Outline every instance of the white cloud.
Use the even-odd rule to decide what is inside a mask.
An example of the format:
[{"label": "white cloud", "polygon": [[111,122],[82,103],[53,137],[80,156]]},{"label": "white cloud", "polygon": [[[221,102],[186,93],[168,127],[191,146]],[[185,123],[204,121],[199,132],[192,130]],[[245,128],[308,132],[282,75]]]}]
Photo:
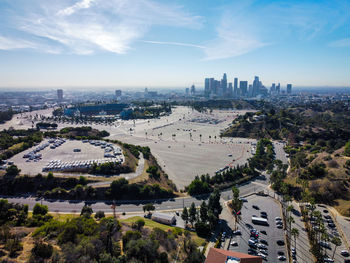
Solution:
[{"label": "white cloud", "polygon": [[160,41],[152,41],[146,40],[142,42],[147,43],[154,44],[165,45],[182,46],[187,47],[191,47],[203,49],[206,47],[204,46],[194,44],[178,42],[174,42]]},{"label": "white cloud", "polygon": [[209,60],[222,59],[234,57],[239,56],[245,54],[262,47],[263,47],[269,44],[264,42],[259,38],[261,38],[257,31],[255,25],[251,24],[247,19],[240,15],[238,10],[233,14],[229,12],[225,12],[222,17],[221,20],[216,29],[217,33],[217,37],[205,44],[205,48],[203,50],[205,54],[205,60]]},{"label": "white cloud", "polygon": [[[80,54],[91,54],[99,50],[102,50],[119,54],[124,54],[131,48],[135,40],[142,38],[149,30],[153,25],[163,25],[175,27],[197,28],[201,26],[202,22],[200,17],[191,15],[185,11],[179,6],[162,4],[151,0],[112,0],[108,1],[100,0],[81,0],[72,4],[71,0],[67,5],[67,0],[59,1],[58,0],[49,4],[46,2],[36,1],[38,5],[30,8],[27,12],[23,12],[15,18],[11,17],[15,22],[16,30],[24,31],[27,36],[35,37],[36,41],[45,43],[47,48],[49,45],[59,47],[62,51]],[[44,47],[39,42],[37,46]]]},{"label": "white cloud", "polygon": [[329,44],[330,47],[338,47],[336,48],[343,47],[350,47],[350,38],[343,38],[345,39],[340,39],[332,42],[330,43]]},{"label": "white cloud", "polygon": [[94,0],[83,0],[80,2],[78,2],[71,6],[57,12],[59,13],[56,14],[65,16],[66,15],[70,15],[81,9],[85,9],[89,8],[91,4]]},{"label": "white cloud", "polygon": [[31,49],[36,48],[36,45],[33,43],[29,41],[18,39],[0,36],[0,50],[5,50],[24,49]]}]

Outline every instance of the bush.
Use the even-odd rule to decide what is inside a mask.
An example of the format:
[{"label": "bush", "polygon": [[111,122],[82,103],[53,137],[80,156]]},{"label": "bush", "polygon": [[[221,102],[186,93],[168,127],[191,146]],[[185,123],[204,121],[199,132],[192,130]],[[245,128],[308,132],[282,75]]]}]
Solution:
[{"label": "bush", "polygon": [[23,247],[19,240],[20,239],[14,238],[12,239],[8,239],[4,247],[8,252],[9,250],[9,256],[11,257],[15,257],[18,251],[24,250],[23,249]]},{"label": "bush", "polygon": [[202,222],[197,222],[195,225],[195,229],[198,236],[201,237],[206,237],[210,236],[211,232],[210,225]]},{"label": "bush", "polygon": [[97,219],[100,219],[105,217],[105,213],[102,211],[97,211],[95,215],[96,220]]},{"label": "bush", "polygon": [[53,248],[51,244],[46,244],[41,241],[37,241],[39,242],[35,242],[35,244],[32,250],[31,251],[32,255],[37,258],[46,258],[44,259],[50,258],[53,252]]},{"label": "bush", "polygon": [[350,141],[348,141],[345,146],[344,153],[345,156],[349,156],[350,158]]},{"label": "bush", "polygon": [[10,165],[12,166],[7,167],[6,171],[6,175],[11,176],[17,176],[20,172],[22,170],[18,169],[19,168],[15,165]]},{"label": "bush", "polygon": [[139,230],[140,231],[143,227],[145,225],[145,221],[142,219],[138,219],[137,221],[132,224],[132,228],[135,229]]},{"label": "bush", "polygon": [[82,215],[85,216],[90,217],[92,215],[93,211],[91,207],[92,206],[85,205],[84,206],[81,211],[81,217]]},{"label": "bush", "polygon": [[33,209],[33,213],[34,217],[36,215],[43,215],[43,216],[47,214],[48,210],[48,207],[45,205],[41,205],[37,203],[36,203]]}]

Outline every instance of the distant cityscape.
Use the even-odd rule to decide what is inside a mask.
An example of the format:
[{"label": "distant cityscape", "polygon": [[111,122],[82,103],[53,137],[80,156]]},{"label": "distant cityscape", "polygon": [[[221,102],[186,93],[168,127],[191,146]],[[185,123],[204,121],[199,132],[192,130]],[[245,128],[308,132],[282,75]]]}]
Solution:
[{"label": "distant cityscape", "polygon": [[[269,89],[263,85],[262,81],[260,80],[258,76],[255,76],[252,84],[248,84],[248,81],[240,80],[239,82],[237,77],[233,79],[233,83],[228,81],[226,73],[224,73],[221,80],[217,80],[214,78],[205,78],[204,85],[204,96],[207,98],[236,98],[245,97],[249,98],[256,97],[265,97],[269,95],[292,94],[292,84],[286,84],[286,90],[281,90],[280,82],[279,84],[273,83]],[[196,89],[192,86],[194,91]]]}]

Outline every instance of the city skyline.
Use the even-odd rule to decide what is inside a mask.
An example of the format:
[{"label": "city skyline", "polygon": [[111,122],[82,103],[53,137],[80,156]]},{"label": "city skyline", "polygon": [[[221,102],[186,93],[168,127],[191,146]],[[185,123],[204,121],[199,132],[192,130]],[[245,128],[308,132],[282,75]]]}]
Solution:
[{"label": "city skyline", "polygon": [[[346,1],[258,1],[219,1],[194,1],[190,3],[183,1],[175,1],[170,4],[150,0],[130,2],[119,0],[114,0],[107,3],[99,0],[77,0],[53,1],[49,4],[39,0],[28,2],[21,0],[9,1],[5,0],[0,3],[0,89],[15,87],[19,88],[84,87],[126,87],[178,88],[189,87],[194,83],[199,88],[203,86],[203,79],[207,76],[221,77],[222,72],[248,80],[253,76],[260,76],[268,86],[277,79],[282,83],[293,83],[293,87],[350,87],[350,77],[348,73],[350,66],[350,24],[349,20],[350,3]],[[232,78],[227,81],[235,84]]]}]

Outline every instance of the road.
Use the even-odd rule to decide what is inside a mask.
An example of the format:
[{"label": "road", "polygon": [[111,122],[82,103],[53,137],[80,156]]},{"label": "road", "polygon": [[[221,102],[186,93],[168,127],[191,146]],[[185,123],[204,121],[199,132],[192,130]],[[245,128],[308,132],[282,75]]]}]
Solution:
[{"label": "road", "polygon": [[[121,201],[116,201],[117,208],[117,212],[121,213],[124,212],[128,213],[131,212],[141,212],[143,204],[151,202],[155,203],[156,210],[182,210],[184,206],[189,207],[193,201],[196,205],[200,205],[202,201],[207,200],[208,196],[201,197],[191,197],[168,199],[159,200]],[[43,205],[47,205],[51,212],[72,213],[80,212],[85,203],[84,201],[51,200],[41,200],[31,197],[13,197],[1,196],[2,198],[6,198],[9,202],[23,204],[27,204],[31,211],[36,203],[42,203]],[[250,183],[240,186],[241,196],[249,194],[255,191],[260,191],[266,188],[257,181],[254,181]],[[100,201],[92,202],[88,201],[94,211],[103,211],[106,213],[112,213],[111,205],[113,201]],[[232,193],[230,189],[222,192],[222,196],[223,200],[229,200]]]}]

